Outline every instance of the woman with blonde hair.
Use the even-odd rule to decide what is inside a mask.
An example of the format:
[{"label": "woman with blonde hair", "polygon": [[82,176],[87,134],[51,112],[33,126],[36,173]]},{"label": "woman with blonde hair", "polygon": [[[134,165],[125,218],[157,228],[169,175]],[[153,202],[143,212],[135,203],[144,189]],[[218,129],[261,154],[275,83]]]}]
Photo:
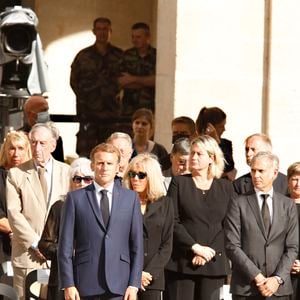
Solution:
[{"label": "woman with blonde hair", "polygon": [[162,291],[164,290],[165,283],[164,276],[164,268],[170,257],[172,248],[173,226],[174,217],[173,210],[172,201],[169,197],[165,196],[164,178],[162,174],[160,166],[156,158],[148,153],[138,155],[131,160],[124,176],[124,185],[138,193],[140,199],[141,209],[143,216],[144,255],[144,266],[142,274],[142,290],[138,296],[138,300],[160,300]]},{"label": "woman with blonde hair", "polygon": [[223,223],[229,201],[234,192],[232,185],[228,180],[220,178],[223,174],[224,164],[223,154],[214,138],[206,135],[201,135],[191,142],[191,148],[189,164],[191,174],[173,177],[169,187],[168,194],[173,200],[175,217],[174,226],[174,238],[172,256],[166,268],[167,283],[166,288],[167,299],[178,300],[219,300],[219,288],[223,285],[230,270],[228,261],[225,255]]},{"label": "woman with blonde hair", "polygon": [[12,231],[7,218],[6,191],[6,181],[7,173],[10,168],[15,167],[23,163],[31,158],[31,150],[29,140],[27,136],[24,132],[20,131],[12,131],[7,134],[3,143],[0,150],[0,235],[0,263],[1,263],[9,258],[11,249],[10,240],[10,236],[12,235]]},{"label": "woman with blonde hair", "polygon": [[[299,223],[300,225],[300,162],[296,162],[294,163],[288,167],[287,173],[288,185],[289,197],[293,199],[293,200],[296,204],[298,212]],[[295,300],[300,299],[300,256],[298,253],[298,257],[295,261],[292,266],[291,274],[293,287],[293,293],[290,297],[291,300]],[[299,241],[300,239],[300,230],[299,232]]]}]

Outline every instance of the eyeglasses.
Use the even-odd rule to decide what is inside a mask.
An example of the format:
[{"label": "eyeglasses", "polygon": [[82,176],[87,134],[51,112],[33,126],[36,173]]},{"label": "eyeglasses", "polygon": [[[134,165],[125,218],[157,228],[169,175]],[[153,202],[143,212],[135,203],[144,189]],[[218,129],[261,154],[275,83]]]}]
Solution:
[{"label": "eyeglasses", "polygon": [[129,170],[128,175],[130,178],[135,178],[137,175],[138,179],[143,179],[147,177],[147,173],[143,172],[140,172],[130,171]]},{"label": "eyeglasses", "polygon": [[82,177],[77,175],[75,175],[72,179],[73,182],[79,184],[82,182],[83,179],[84,183],[88,184],[92,183],[93,179],[91,176],[86,176]]}]

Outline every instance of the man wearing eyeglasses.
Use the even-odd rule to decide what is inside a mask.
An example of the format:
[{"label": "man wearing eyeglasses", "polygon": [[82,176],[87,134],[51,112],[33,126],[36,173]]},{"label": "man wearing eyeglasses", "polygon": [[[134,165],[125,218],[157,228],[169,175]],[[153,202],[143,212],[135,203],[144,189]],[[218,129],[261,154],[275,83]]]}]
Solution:
[{"label": "man wearing eyeglasses", "polygon": [[42,268],[46,258],[42,255],[37,246],[39,241],[51,206],[64,195],[69,191],[69,166],[54,159],[51,154],[56,147],[57,131],[53,124],[43,123],[38,123],[33,126],[29,134],[29,136],[33,158],[17,167],[9,169],[7,180],[7,202],[8,218],[13,232],[12,245],[12,262],[14,273],[13,284],[21,300],[24,299],[25,285],[25,279],[28,273],[33,270]]},{"label": "man wearing eyeglasses", "polygon": [[87,300],[136,300],[138,290],[141,286],[141,277],[143,266],[143,250],[142,219],[140,204],[136,192],[124,188],[114,180],[119,168],[120,152],[114,145],[102,143],[93,149],[90,156],[92,162],[91,166],[94,173],[94,183],[82,189],[68,193],[63,214],[58,249],[60,287],[64,289],[65,299],[72,300],[82,299]]}]

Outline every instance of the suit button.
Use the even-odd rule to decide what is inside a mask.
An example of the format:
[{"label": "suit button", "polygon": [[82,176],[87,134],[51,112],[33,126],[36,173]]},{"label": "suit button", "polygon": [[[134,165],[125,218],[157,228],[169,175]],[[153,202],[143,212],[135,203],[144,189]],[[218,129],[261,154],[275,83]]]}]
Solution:
[{"label": "suit button", "polygon": [[149,253],[144,253],[145,258],[148,254]]},{"label": "suit button", "polygon": [[108,239],[109,237],[109,235],[106,235],[105,238]]},{"label": "suit button", "polygon": [[263,263],[263,266],[266,267],[266,263]]}]

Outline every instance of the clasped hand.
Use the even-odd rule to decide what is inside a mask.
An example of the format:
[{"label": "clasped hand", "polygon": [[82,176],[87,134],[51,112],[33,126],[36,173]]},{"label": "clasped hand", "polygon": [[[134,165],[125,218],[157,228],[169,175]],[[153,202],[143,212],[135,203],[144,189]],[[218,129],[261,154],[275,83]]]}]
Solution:
[{"label": "clasped hand", "polygon": [[150,273],[143,271],[142,274],[142,284],[141,289],[145,291],[145,287],[146,287],[151,283],[152,279],[152,275]]},{"label": "clasped hand", "polygon": [[216,254],[215,250],[207,246],[202,246],[199,244],[194,244],[192,247],[192,249],[195,255],[192,261],[193,264],[196,265],[203,265],[208,262],[211,261]]},{"label": "clasped hand", "polygon": [[300,260],[295,260],[292,266],[291,273],[294,274],[299,274],[300,270]]},{"label": "clasped hand", "polygon": [[262,274],[258,274],[260,275],[259,277],[255,279],[258,289],[262,296],[266,297],[270,297],[278,290],[279,286],[279,284],[277,278],[274,276],[265,278]]}]

